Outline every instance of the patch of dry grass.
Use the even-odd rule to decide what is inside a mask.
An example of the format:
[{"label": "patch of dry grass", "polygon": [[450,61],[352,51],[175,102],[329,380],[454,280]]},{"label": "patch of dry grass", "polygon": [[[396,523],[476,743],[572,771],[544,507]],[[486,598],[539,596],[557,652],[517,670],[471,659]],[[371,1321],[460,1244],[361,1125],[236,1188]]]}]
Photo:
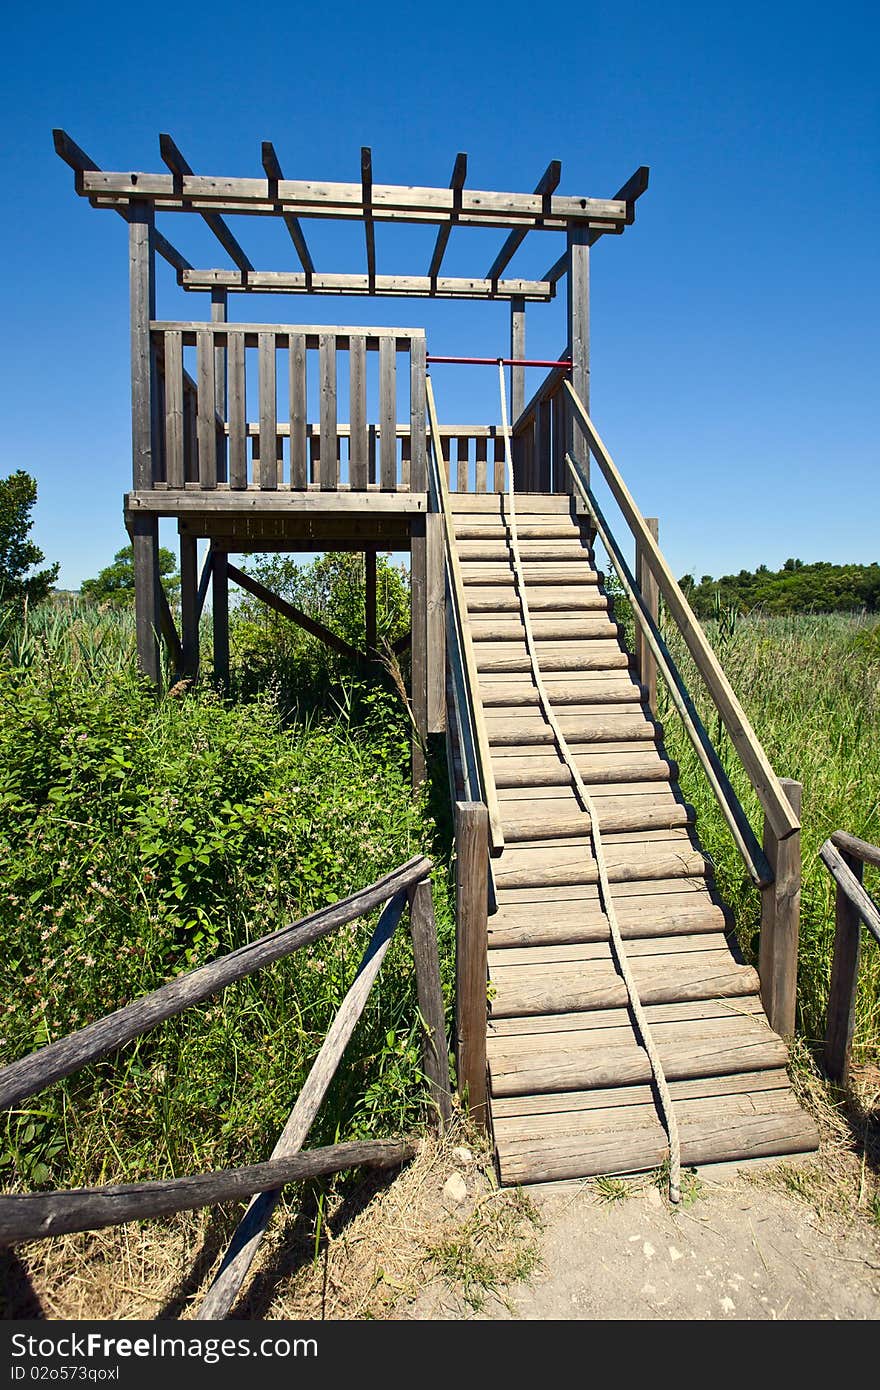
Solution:
[{"label": "patch of dry grass", "polygon": [[797,1039],[790,1047],[792,1085],[800,1103],[815,1119],[820,1135],[820,1148],[814,1157],[791,1163],[781,1162],[753,1176],[753,1181],[764,1183],[803,1199],[813,1207],[819,1217],[852,1223],[866,1221],[880,1227],[880,1069],[872,1064],[853,1065],[850,1084],[845,1094],[823,1078],[808,1047]]},{"label": "patch of dry grass", "polygon": [[[451,1293],[478,1309],[489,1292],[503,1298],[505,1286],[527,1276],[537,1267],[539,1219],[530,1199],[517,1189],[497,1189],[488,1148],[459,1121],[444,1138],[425,1136],[416,1158],[398,1176],[366,1175],[360,1182],[290,1190],[275,1216],[233,1316],[248,1319],[379,1319],[404,1317],[415,1298],[433,1285],[440,1296]],[[136,1223],[95,1233],[66,1236],[0,1253],[0,1293],[6,1318],[45,1317],[51,1319],[172,1319],[192,1316],[218,1265],[241,1208],[229,1207],[182,1215],[165,1222]],[[468,1195],[460,1205],[444,1199],[444,1186],[453,1172],[462,1175]]]}]

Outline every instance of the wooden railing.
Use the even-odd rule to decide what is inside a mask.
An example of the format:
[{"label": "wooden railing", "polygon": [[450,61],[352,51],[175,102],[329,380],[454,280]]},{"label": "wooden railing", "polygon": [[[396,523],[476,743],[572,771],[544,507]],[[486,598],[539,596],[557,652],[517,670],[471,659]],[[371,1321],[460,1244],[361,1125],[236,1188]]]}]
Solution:
[{"label": "wooden railing", "polygon": [[[279,488],[366,491],[371,485],[386,491],[425,491],[425,338],[417,330],[175,322],[152,322],[151,339],[156,367],[153,377],[153,486],[275,490]],[[339,357],[347,353],[347,425],[341,429]],[[409,415],[408,428],[398,427],[398,383],[403,373],[408,379],[404,397]],[[309,397],[317,397],[318,422],[308,422]],[[377,401],[375,422],[368,419],[368,401]],[[249,400],[257,405],[257,422],[249,421]],[[187,370],[186,355],[191,355],[194,375]],[[279,418],[279,396],[286,408]]]},{"label": "wooden railing", "polygon": [[[567,369],[561,366],[550,371],[512,426],[511,437],[515,487],[520,491],[564,493],[569,490],[568,473],[565,462],[566,444],[566,402],[563,388]],[[561,357],[568,358],[567,350]]]},{"label": "wooden railing", "polygon": [[61,1192],[0,1196],[0,1245],[164,1215],[240,1197],[253,1197],[197,1317],[203,1319],[225,1318],[247,1273],[283,1184],[363,1165],[394,1167],[413,1155],[416,1147],[407,1141],[343,1144],[300,1152],[368,998],[405,907],[409,904],[415,975],[423,1035],[423,1070],[442,1123],[451,1117],[448,1058],[436,932],[430,886],[431,861],[417,856],[370,886],[331,906],[249,943],[207,965],[178,977],[154,992],[0,1070],[0,1106],[9,1107],[114,1050],[220,990],[320,939],[385,903],[352,984],[335,1017],[268,1163],[170,1180]]},{"label": "wooden railing", "polygon": [[844,1086],[848,1081],[861,949],[861,925],[865,926],[880,945],[880,908],[862,884],[864,864],[880,869],[880,848],[841,830],[833,833],[820,848],[820,856],[836,883],[834,948],[829,995],[824,1052],[824,1066],[828,1078]]},{"label": "wooden railing", "polygon": [[567,380],[562,383],[571,411],[620,511],[632,533],[645,570],[654,578],[671,620],[677,625],[706,689],[723,722],[764,813],[763,846],[758,841],[643,594],[590,487],[588,468],[568,453],[565,461],[575,488],[618,575],[642,633],[667,684],[672,703],[679,714],[749,874],[762,893],[762,921],[759,969],[763,1001],[772,1025],[784,1036],[794,1032],[801,872],[800,833],[800,784],[778,779],[694,613],[666,561],[651,528],[639,510],[578,395]]},{"label": "wooden railing", "polygon": [[431,446],[428,455],[428,475],[430,507],[442,515],[447,583],[446,602],[448,629],[447,657],[455,684],[455,698],[461,735],[465,741],[462,751],[463,766],[473,770],[473,784],[470,788],[470,800],[485,802],[489,818],[489,845],[493,855],[501,854],[504,846],[501,818],[479,688],[479,682],[468,617],[459,557],[457,551],[446,470],[442,463],[442,435],[439,427],[431,382],[428,377],[426,391]]}]

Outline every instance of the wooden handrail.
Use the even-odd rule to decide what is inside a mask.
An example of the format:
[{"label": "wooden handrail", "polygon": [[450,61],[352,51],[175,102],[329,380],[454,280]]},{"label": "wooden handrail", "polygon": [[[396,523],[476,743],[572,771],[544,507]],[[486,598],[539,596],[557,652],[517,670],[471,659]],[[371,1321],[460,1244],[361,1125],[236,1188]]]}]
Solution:
[{"label": "wooden handrail", "polygon": [[830,1079],[842,1085],[848,1081],[861,948],[861,927],[862,923],[880,945],[880,910],[861,882],[864,863],[880,868],[880,848],[843,831],[835,831],[822,845],[819,854],[836,883],[834,950],[829,995],[824,1052],[825,1070]]},{"label": "wooden handrail", "polygon": [[430,872],[430,860],[418,855],[373,884],[334,904],[244,945],[206,965],[179,976],[158,989],[95,1022],[0,1069],[0,1108],[9,1107],[103,1056],[232,983],[311,944],[410,887]]},{"label": "wooden handrail", "polygon": [[463,671],[474,729],[482,796],[489,813],[489,841],[492,854],[496,856],[502,852],[504,844],[501,816],[491,761],[488,739],[479,691],[479,683],[471,635],[468,623],[463,581],[454,535],[448,486],[445,474],[436,407],[430,375],[425,378],[431,441],[431,469],[435,494],[443,520],[445,549],[451,583],[450,591],[460,637],[463,662]]},{"label": "wooden handrail", "polygon": [[709,693],[722,719],[775,835],[782,840],[800,830],[800,822],[697,619],[611,457],[578,395],[566,379],[564,389],[608,485],[643,554],[645,562],[655,577],[670,614],[678,627]]},{"label": "wooden handrail", "polygon": [[749,822],[668,648],[598,504],[591,490],[585,486],[570,455],[565,456],[576,487],[587,509],[597,533],[615,569],[651,652],[666,681],[671,698],[707,777],[745,865],[756,886],[763,888],[773,882],[773,874]]}]

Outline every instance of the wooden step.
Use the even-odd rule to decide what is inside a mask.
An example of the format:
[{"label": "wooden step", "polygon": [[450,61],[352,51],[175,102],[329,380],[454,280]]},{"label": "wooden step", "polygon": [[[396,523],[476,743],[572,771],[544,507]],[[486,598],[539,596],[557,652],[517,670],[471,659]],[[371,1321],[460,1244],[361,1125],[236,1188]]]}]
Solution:
[{"label": "wooden step", "polygon": [[[607,597],[596,587],[584,587],[577,589],[543,586],[530,593],[527,586],[527,601],[531,615],[548,612],[569,614],[573,617],[583,617],[584,613],[599,611],[607,613],[609,609]],[[507,614],[521,614],[520,597],[512,586],[502,591],[499,586],[470,588],[466,586],[466,599],[469,614],[472,618],[487,615],[503,619]]]},{"label": "wooden step", "polygon": [[[582,558],[571,564],[531,563],[526,560],[522,562],[523,577],[528,595],[535,588],[558,586],[583,588],[602,584],[604,575],[589,566],[589,556],[585,553]],[[511,560],[504,564],[472,563],[462,560],[461,569],[466,592],[488,588],[513,588],[514,574]]]},{"label": "wooden step", "polygon": [[[585,651],[581,644],[572,644],[568,647],[558,647],[550,651],[539,651],[539,664],[543,675],[555,672],[583,672],[592,670],[607,671],[629,669],[634,666],[634,658],[615,643],[596,641],[593,651]],[[488,643],[475,647],[474,652],[478,673],[531,673],[532,666],[524,642],[515,646],[511,644],[501,648]]]},{"label": "wooden step", "polygon": [[[555,521],[545,518],[532,517],[517,522],[517,535],[519,543],[526,540],[575,540],[580,544],[581,537],[579,528],[574,521],[566,519]],[[492,521],[478,522],[462,519],[455,522],[455,541],[487,540],[508,545],[511,541],[511,533],[507,521],[500,518]]]},{"label": "wooden step", "polygon": [[[511,955],[510,951],[493,953],[490,977],[493,990],[492,1018],[534,1014],[544,1015],[627,1006],[628,994],[623,978],[618,973],[610,945],[601,944],[606,957],[602,960],[523,964],[498,964],[498,958]],[[761,985],[755,969],[734,963],[724,937],[718,937],[712,950],[686,951],[683,944],[679,954],[630,955],[630,966],[642,1004],[657,1004],[756,995]]]},{"label": "wooden step", "polygon": [[[533,638],[537,641],[564,641],[608,639],[613,640],[619,636],[619,626],[606,616],[585,617],[569,611],[548,617],[532,617]],[[522,620],[518,617],[508,619],[502,616],[488,617],[478,615],[470,618],[471,635],[474,643],[504,641],[524,641]]]},{"label": "wooden step", "polygon": [[[652,1074],[647,1054],[636,1038],[627,1009],[619,1009],[620,1024],[608,1025],[608,1010],[597,1011],[595,1026],[584,1030],[582,1023],[590,1014],[570,1015],[581,1027],[513,1035],[495,1035],[490,1028],[487,1047],[493,1096],[612,1087],[651,1082]],[[783,1067],[787,1062],[787,1047],[770,1029],[761,1015],[734,1016],[708,1019],[697,1017],[649,1023],[662,1065],[669,1081]],[[680,1009],[681,1004],[648,1006],[654,1009]],[[708,1001],[697,1001],[692,1007],[703,1009]]]},{"label": "wooden step", "polygon": [[[588,860],[585,853],[573,859],[544,857],[532,859],[514,846],[493,864],[496,889],[529,887],[540,888],[597,884],[599,880],[596,862]],[[711,874],[711,866],[700,852],[690,851],[636,858],[608,856],[608,879],[611,884],[642,883],[664,880],[704,878]]]},{"label": "wooden step", "polygon": [[[602,809],[598,816],[599,827],[602,834],[617,831],[642,831],[683,827],[694,823],[695,815],[693,808],[685,804],[673,802],[668,805],[623,807],[616,804]],[[502,822],[505,843],[512,844],[540,839],[566,838],[584,833],[584,828],[590,826],[590,819],[583,810],[548,818],[535,814],[514,819],[505,817]]]},{"label": "wooden step", "polygon": [[[561,562],[571,564],[579,558],[589,561],[589,553],[575,537],[568,541],[523,541],[520,545],[520,559],[534,565],[542,565]],[[505,542],[477,541],[456,542],[461,563],[486,562],[498,563],[509,560],[511,552]]]},{"label": "wooden step", "polygon": [[[640,1096],[626,1104],[613,1104],[609,1096],[607,1105],[563,1115],[499,1117],[494,1124],[501,1179],[506,1184],[556,1181],[604,1174],[648,1171],[660,1165],[668,1154],[668,1138],[653,1099],[645,1099],[641,1088],[626,1087]],[[818,1147],[818,1135],[813,1120],[800,1109],[787,1087],[748,1091],[737,1088],[727,1092],[678,1098],[674,1102],[681,1147],[681,1161],[685,1166],[811,1152]]]},{"label": "wooden step", "polygon": [[[571,744],[576,758],[578,746],[587,744],[624,741],[633,743],[648,742],[662,738],[662,725],[641,715],[608,712],[599,709],[594,711],[591,718],[562,714],[557,716],[557,722],[567,743]],[[490,745],[519,748],[555,745],[556,739],[553,730],[547,724],[534,720],[486,716],[485,723]]]},{"label": "wooden step", "polygon": [[[519,907],[508,902],[488,919],[488,945],[493,950],[603,942],[609,938],[608,918],[598,903],[593,904],[545,901],[539,904],[529,902]],[[705,895],[696,904],[686,902],[682,905],[633,906],[625,901],[615,901],[615,909],[622,937],[629,942],[694,934],[722,934],[732,926],[731,913]]]},{"label": "wooden step", "polygon": [[[544,1046],[544,1035],[575,1034],[586,1046],[594,1046],[598,1036],[625,1038],[632,1030],[631,1013],[626,1007],[606,1010],[488,1020],[487,1045],[495,1046],[497,1040],[518,1039],[517,1047]],[[698,1030],[700,1037],[712,1039],[725,1034],[732,1023],[738,1029],[742,1023],[758,1037],[775,1037],[769,1026],[759,996],[747,996],[741,999],[726,999],[645,1006],[647,1024],[653,1028],[684,1025]]]},{"label": "wooden step", "polygon": [[[517,515],[537,514],[557,516],[561,514],[572,516],[582,514],[583,510],[575,500],[567,494],[545,493],[523,493],[516,498]],[[450,497],[450,509],[457,518],[461,513],[500,514],[507,505],[504,493],[494,492],[481,493],[451,492]]]},{"label": "wooden step", "polygon": [[[660,757],[654,749],[641,750],[635,744],[627,761],[610,761],[607,766],[600,766],[595,752],[587,756],[582,754],[575,757],[577,767],[589,790],[607,782],[615,784],[646,781],[669,782],[678,776],[677,764]],[[505,750],[510,756],[493,756],[493,771],[498,790],[562,786],[571,787],[571,775],[569,769],[559,758],[540,754],[541,750],[536,748],[529,754],[514,755],[510,750]]]},{"label": "wooden step", "polygon": [[[544,682],[551,708],[555,710],[560,706],[626,703],[642,703],[647,697],[644,687],[627,677],[614,679],[599,679],[592,682],[583,680],[576,682]],[[503,683],[480,681],[480,695],[485,709],[525,707],[539,711],[541,707],[537,690],[534,685]],[[596,673],[604,677],[605,673]]]}]

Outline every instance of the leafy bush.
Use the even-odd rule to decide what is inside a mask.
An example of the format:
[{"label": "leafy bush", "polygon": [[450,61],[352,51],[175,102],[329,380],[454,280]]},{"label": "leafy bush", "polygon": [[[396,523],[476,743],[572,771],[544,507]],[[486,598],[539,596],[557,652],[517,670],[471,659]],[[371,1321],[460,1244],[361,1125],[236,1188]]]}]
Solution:
[{"label": "leafy bush", "polygon": [[[177,974],[355,890],[417,852],[432,851],[432,830],[409,788],[409,734],[405,712],[396,696],[363,678],[357,697],[341,678],[340,711],[298,724],[283,719],[272,693],[226,704],[207,688],[157,701],[134,675],[134,624],[129,616],[79,608],[25,624],[0,657],[0,928],[5,966],[0,993],[0,1053],[9,1060],[113,1010]],[[215,997],[26,1103],[9,1117],[1,1162],[5,1183],[62,1185],[214,1167],[264,1158],[282,1125],[351,977],[377,914]],[[418,1120],[423,1106],[411,948],[403,925],[309,1142],[390,1133]],[[442,867],[434,889],[445,971],[452,923]]]}]

